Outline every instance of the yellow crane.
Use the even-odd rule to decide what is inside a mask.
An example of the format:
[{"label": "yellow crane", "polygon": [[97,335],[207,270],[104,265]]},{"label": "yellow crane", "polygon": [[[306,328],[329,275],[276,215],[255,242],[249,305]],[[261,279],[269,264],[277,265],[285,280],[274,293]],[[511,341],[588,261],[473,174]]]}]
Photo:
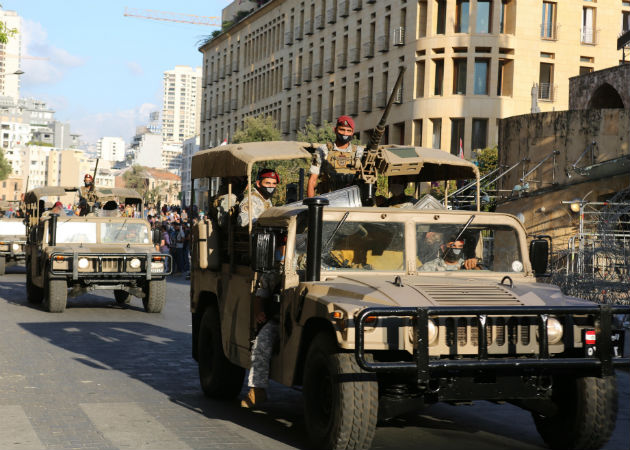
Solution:
[{"label": "yellow crane", "polygon": [[200,16],[196,15],[161,11],[145,9],[140,9],[125,7],[124,17],[132,17],[162,21],[185,23],[208,26],[221,26],[221,22],[215,22],[215,19],[220,19],[219,17],[213,16]]}]

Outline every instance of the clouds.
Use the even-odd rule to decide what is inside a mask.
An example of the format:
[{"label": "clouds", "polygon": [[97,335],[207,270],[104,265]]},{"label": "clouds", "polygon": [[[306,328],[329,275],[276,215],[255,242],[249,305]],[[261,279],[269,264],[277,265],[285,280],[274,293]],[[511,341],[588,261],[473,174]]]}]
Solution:
[{"label": "clouds", "polygon": [[24,18],[21,35],[22,54],[44,59],[23,59],[22,63],[25,73],[22,77],[23,86],[27,88],[43,84],[52,84],[61,81],[68,70],[85,65],[85,60],[78,56],[73,55],[65,50],[54,46],[48,43],[48,36],[46,31],[40,23],[25,19]]},{"label": "clouds", "polygon": [[136,62],[131,61],[126,63],[126,66],[128,70],[132,75],[136,76],[140,76],[144,75],[144,71],[141,65]]},{"label": "clouds", "polygon": [[121,137],[128,143],[135,134],[136,126],[149,124],[149,113],[160,110],[162,108],[152,103],[144,103],[134,109],[121,110],[113,112],[107,112],[81,116],[77,119],[69,119],[72,133],[81,134],[81,140],[92,143],[96,143],[99,138],[106,136],[112,136]]}]

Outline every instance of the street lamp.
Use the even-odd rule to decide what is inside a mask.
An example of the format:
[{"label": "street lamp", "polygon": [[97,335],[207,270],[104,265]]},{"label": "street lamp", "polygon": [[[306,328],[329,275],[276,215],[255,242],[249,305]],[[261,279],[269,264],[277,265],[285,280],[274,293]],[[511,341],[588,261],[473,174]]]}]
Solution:
[{"label": "street lamp", "polygon": [[19,75],[17,76],[24,74],[25,72],[20,69],[16,70],[16,71],[11,74],[13,75]]}]

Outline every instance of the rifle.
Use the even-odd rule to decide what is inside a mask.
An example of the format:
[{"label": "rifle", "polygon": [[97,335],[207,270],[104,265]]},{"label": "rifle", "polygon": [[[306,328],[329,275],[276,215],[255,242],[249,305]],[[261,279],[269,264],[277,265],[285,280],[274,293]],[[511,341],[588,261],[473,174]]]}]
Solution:
[{"label": "rifle", "polygon": [[92,183],[88,189],[86,193],[86,199],[91,208],[95,202],[96,200],[96,196],[94,192],[95,188],[96,177],[100,158],[97,158],[94,171],[92,178]]},{"label": "rifle", "polygon": [[406,68],[401,65],[397,79],[382,116],[379,122],[372,132],[365,150],[364,156],[361,165],[359,178],[364,181],[367,186],[367,199],[370,200],[373,198],[374,190],[374,185],[376,184],[378,172],[377,165],[377,159],[379,155],[378,147],[385,131],[385,125],[393,103],[401,85]]}]

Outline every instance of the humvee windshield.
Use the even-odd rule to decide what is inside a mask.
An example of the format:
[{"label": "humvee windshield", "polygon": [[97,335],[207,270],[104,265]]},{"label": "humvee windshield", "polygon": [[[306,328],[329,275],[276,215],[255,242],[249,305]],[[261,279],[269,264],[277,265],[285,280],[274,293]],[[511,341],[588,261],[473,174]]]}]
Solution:
[{"label": "humvee windshield", "polygon": [[98,224],[91,222],[78,222],[68,221],[62,222],[57,222],[56,241],[58,244],[63,243],[96,243],[97,236],[96,229]]},{"label": "humvee windshield", "polygon": [[339,222],[324,222],[322,236],[323,249],[322,254],[322,269],[327,270],[333,270],[337,269],[354,270],[404,271],[404,223],[345,222],[337,228]]},{"label": "humvee windshield", "polygon": [[487,225],[472,225],[467,228],[456,241],[463,229],[463,225],[441,224],[416,224],[418,270],[425,272],[436,272],[462,269],[462,265],[465,260],[476,258],[478,262],[477,269],[499,272],[520,272],[524,271],[517,232],[509,226]]},{"label": "humvee windshield", "polygon": [[119,243],[142,244],[150,243],[148,227],[142,223],[122,223],[102,223],[100,231],[101,243]]},{"label": "humvee windshield", "polygon": [[0,221],[0,236],[25,236],[26,231],[25,230],[25,226],[23,222],[15,221]]}]

